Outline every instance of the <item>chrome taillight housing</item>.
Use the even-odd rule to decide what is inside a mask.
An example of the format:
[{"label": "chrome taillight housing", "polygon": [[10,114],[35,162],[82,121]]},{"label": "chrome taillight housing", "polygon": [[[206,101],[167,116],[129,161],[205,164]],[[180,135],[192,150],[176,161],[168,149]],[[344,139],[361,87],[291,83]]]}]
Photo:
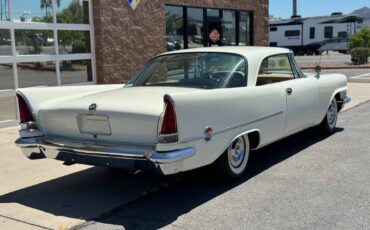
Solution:
[{"label": "chrome taillight housing", "polygon": [[177,121],[175,108],[173,102],[169,96],[165,96],[164,101],[164,110],[161,129],[159,136],[159,143],[165,144],[178,142],[178,134]]}]

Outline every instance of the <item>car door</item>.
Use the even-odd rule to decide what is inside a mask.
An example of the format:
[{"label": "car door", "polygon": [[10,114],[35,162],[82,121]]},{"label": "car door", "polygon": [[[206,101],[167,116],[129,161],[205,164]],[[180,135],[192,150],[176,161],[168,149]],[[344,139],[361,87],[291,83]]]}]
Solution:
[{"label": "car door", "polygon": [[291,71],[294,78],[290,80],[282,82],[283,89],[285,90],[286,96],[286,118],[285,133],[288,134],[293,133],[302,129],[313,125],[317,117],[319,101],[319,90],[318,79],[314,77],[307,77],[303,75],[294,60],[293,55],[288,55]]},{"label": "car door", "polygon": [[279,85],[285,96],[286,100],[285,127],[284,131],[285,135],[295,132],[314,123],[316,117],[317,118],[319,98],[318,83],[316,78],[312,77],[305,77],[296,64],[293,58],[294,58],[292,54],[278,54],[280,55],[275,55],[265,58],[261,64],[257,79],[256,86],[260,86],[272,84]]}]

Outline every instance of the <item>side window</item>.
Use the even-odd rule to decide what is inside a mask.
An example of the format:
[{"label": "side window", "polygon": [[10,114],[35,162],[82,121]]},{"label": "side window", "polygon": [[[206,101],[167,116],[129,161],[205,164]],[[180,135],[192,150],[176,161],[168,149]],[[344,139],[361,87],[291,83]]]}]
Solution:
[{"label": "side window", "polygon": [[333,38],[333,26],[326,26],[324,29],[324,38]]},{"label": "side window", "polygon": [[288,54],[280,54],[282,55],[277,55],[269,57],[263,60],[259,69],[256,86],[258,86],[280,82],[295,79],[296,72],[294,71],[293,71],[289,58]]}]

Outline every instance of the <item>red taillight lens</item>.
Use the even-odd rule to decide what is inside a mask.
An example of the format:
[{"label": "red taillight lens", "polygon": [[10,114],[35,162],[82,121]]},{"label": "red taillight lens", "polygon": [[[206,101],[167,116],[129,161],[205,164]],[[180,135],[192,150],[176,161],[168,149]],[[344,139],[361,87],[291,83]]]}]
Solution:
[{"label": "red taillight lens", "polygon": [[161,134],[165,135],[178,133],[177,132],[177,128],[176,115],[173,104],[171,102],[169,99],[166,99],[165,102],[165,111],[163,117],[162,127],[161,130]]},{"label": "red taillight lens", "polygon": [[165,97],[165,106],[162,123],[161,131],[159,137],[159,143],[165,144],[178,142],[178,135],[177,122],[175,109],[173,104],[170,98],[169,97]]},{"label": "red taillight lens", "polygon": [[20,122],[22,123],[33,122],[35,121],[32,113],[30,109],[24,99],[21,95],[17,93],[18,104],[19,108]]}]

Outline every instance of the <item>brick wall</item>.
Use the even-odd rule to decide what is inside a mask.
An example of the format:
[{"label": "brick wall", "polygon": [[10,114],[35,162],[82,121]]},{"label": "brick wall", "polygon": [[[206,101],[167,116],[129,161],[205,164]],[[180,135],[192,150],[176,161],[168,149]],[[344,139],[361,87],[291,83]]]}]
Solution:
[{"label": "brick wall", "polygon": [[93,0],[93,10],[95,33],[97,68],[97,78],[99,84],[120,83],[129,79],[152,57],[165,51],[165,4],[172,4],[188,6],[234,9],[253,11],[253,19],[254,45],[268,45],[268,0],[143,0],[135,11],[131,9],[126,0]]}]

